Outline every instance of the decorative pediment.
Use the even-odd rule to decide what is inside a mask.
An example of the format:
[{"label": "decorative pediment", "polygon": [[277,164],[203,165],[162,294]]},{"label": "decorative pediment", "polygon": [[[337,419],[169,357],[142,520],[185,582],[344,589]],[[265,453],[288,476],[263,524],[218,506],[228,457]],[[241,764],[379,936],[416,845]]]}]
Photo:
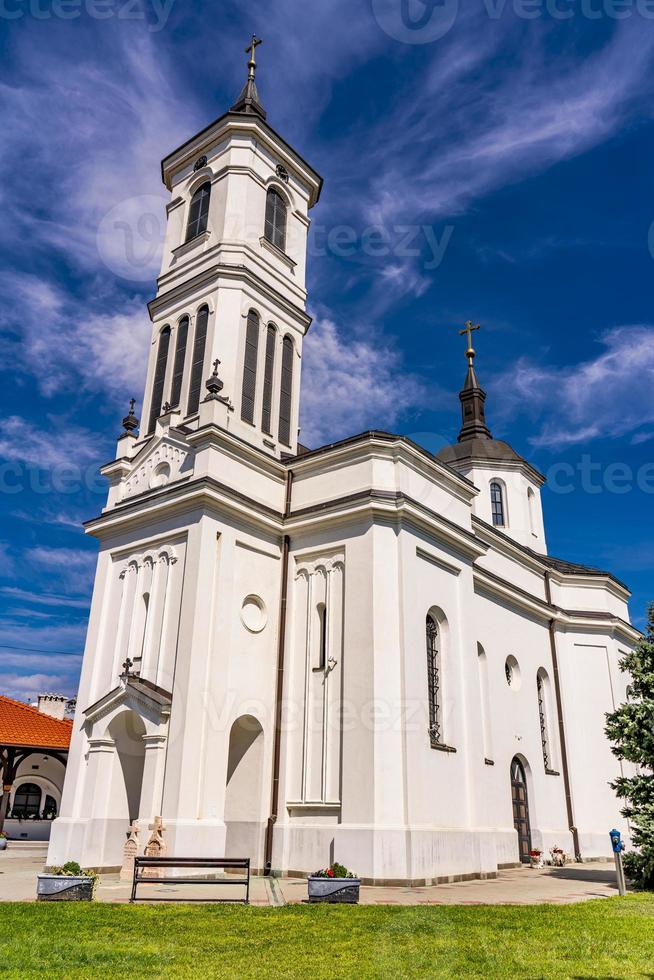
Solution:
[{"label": "decorative pediment", "polygon": [[185,445],[169,438],[163,438],[153,447],[145,447],[144,454],[137,457],[131,471],[124,480],[120,498],[125,499],[185,478],[192,472],[193,456]]},{"label": "decorative pediment", "polygon": [[124,707],[132,708],[140,715],[157,724],[162,724],[169,716],[173,695],[151,682],[134,675],[122,676],[119,685],[110,691],[102,698],[84,710],[84,714],[87,722],[94,723],[109,716],[118,709]]}]

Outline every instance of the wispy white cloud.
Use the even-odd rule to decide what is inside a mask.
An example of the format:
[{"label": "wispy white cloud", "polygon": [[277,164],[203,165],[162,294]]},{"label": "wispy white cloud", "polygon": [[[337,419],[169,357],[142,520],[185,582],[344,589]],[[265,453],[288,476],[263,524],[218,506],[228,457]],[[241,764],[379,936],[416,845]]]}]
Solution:
[{"label": "wispy white cloud", "polygon": [[6,460],[25,462],[41,467],[54,467],[70,462],[73,458],[77,464],[98,459],[98,438],[91,431],[72,425],[66,425],[65,429],[53,427],[49,429],[42,427],[27,419],[17,416],[10,416],[4,420],[0,433],[0,456]]},{"label": "wispy white cloud", "polygon": [[537,364],[525,358],[491,383],[492,394],[507,416],[524,408],[542,418],[541,431],[531,439],[533,445],[555,449],[604,437],[620,437],[654,423],[654,327],[647,325],[624,325],[604,332],[599,338],[604,350],[595,357],[579,364],[560,367]]},{"label": "wispy white cloud", "polygon": [[[303,351],[301,410],[301,441],[311,447],[351,435],[369,428],[392,428],[401,417],[425,404],[428,395],[422,380],[405,370],[398,350],[378,337],[375,342],[353,336],[346,338],[329,314],[322,313],[315,319]],[[429,397],[435,394],[430,389]]]}]

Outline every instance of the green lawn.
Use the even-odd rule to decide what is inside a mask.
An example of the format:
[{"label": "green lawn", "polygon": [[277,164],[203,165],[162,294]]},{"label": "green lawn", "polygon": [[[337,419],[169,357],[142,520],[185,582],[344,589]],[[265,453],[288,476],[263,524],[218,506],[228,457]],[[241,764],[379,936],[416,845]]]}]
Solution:
[{"label": "green lawn", "polygon": [[0,976],[4,978],[191,977],[308,977],[315,978],[394,977],[578,977],[607,978],[654,977],[654,894],[600,900],[567,906],[511,906],[351,907],[295,905],[278,908],[202,905],[142,905],[10,903],[0,905]]}]

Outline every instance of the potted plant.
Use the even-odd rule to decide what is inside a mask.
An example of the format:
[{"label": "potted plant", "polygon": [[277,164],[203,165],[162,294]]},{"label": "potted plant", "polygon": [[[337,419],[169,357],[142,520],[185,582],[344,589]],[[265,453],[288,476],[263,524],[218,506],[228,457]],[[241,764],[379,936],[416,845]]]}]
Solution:
[{"label": "potted plant", "polygon": [[530,866],[535,869],[542,868],[544,865],[542,857],[542,852],[538,849],[533,849],[529,851],[530,862]]},{"label": "potted plant", "polygon": [[0,851],[7,849],[7,843],[8,839],[6,833],[0,831]]},{"label": "potted plant", "polygon": [[48,901],[89,901],[93,899],[99,875],[90,870],[82,870],[78,863],[71,861],[60,867],[54,867],[47,873],[37,874],[37,900]]},{"label": "potted plant", "polygon": [[554,867],[564,867],[566,860],[566,854],[564,850],[555,844],[550,850],[551,865]]},{"label": "potted plant", "polygon": [[360,879],[343,865],[335,862],[328,868],[319,870],[308,877],[308,897],[310,902],[344,903],[355,904],[359,902]]}]

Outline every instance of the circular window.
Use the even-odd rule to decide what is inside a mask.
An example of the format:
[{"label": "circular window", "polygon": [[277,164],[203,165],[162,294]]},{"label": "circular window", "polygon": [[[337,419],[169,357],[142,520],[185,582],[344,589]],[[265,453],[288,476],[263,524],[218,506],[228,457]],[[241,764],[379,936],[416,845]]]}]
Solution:
[{"label": "circular window", "polygon": [[520,670],[518,662],[514,656],[510,656],[506,658],[505,667],[505,674],[508,685],[513,689],[517,690],[520,686]]},{"label": "circular window", "polygon": [[267,622],[267,613],[265,604],[260,597],[253,595],[249,595],[243,600],[241,612],[241,618],[244,625],[250,632],[257,633],[263,630]]},{"label": "circular window", "polygon": [[150,480],[150,488],[154,488],[164,486],[169,480],[171,473],[171,469],[169,463],[165,462],[161,462],[153,470]]}]

